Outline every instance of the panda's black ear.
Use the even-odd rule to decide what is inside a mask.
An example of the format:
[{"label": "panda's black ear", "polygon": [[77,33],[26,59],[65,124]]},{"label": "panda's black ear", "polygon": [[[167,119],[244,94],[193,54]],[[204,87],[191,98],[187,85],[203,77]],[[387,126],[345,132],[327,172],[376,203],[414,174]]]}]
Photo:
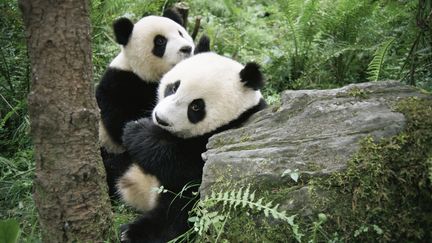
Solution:
[{"label": "panda's black ear", "polygon": [[260,66],[256,63],[252,62],[250,62],[245,65],[244,69],[241,70],[240,74],[241,82],[244,82],[246,86],[253,89],[253,90],[257,90],[261,89],[264,85],[264,81],[263,76],[260,70]]},{"label": "panda's black ear", "polygon": [[165,10],[162,16],[170,19],[176,22],[182,26],[184,26],[183,20],[180,14],[175,10],[171,8]]},{"label": "panda's black ear", "polygon": [[123,17],[116,20],[113,25],[114,32],[117,43],[118,43],[124,46],[127,44],[132,33],[134,25],[130,19]]},{"label": "panda's black ear", "polygon": [[195,54],[206,52],[210,52],[210,40],[208,36],[204,35],[199,39],[199,40],[195,48],[194,53]]}]

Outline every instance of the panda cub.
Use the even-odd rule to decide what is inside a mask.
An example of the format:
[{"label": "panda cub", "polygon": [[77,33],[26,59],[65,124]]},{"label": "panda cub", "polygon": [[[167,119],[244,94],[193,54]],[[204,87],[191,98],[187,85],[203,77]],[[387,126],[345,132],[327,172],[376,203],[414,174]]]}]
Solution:
[{"label": "panda cub", "polygon": [[[191,56],[193,52],[208,51],[209,47],[209,40],[205,37],[201,38],[196,50],[192,39],[182,26],[182,18],[170,9],[164,12],[164,17],[156,16],[146,16],[134,24],[128,18],[121,18],[114,22],[113,27],[116,40],[121,46],[121,51],[109,65],[96,89],[96,98],[101,114],[101,121],[99,125],[99,138],[111,196],[113,197],[115,180],[128,164],[128,155],[124,151],[121,139],[126,122],[149,116],[156,102],[156,94],[159,81],[164,74],[180,61]],[[119,160],[125,161],[119,165]]]},{"label": "panda cub", "polygon": [[[121,237],[123,242],[165,242],[175,238],[188,230],[188,213],[194,204],[190,199],[195,197],[193,193],[197,188],[186,187],[192,183],[200,184],[204,162],[200,154],[206,151],[207,140],[214,134],[240,125],[252,115],[267,106],[260,91],[264,84],[263,78],[258,65],[254,63],[248,63],[244,66],[234,60],[211,53],[204,53],[192,57],[181,62],[172,69],[162,78],[158,91],[158,102],[152,113],[152,117],[142,119],[128,123],[125,128],[123,138],[123,143],[133,162],[124,174],[118,179],[117,187],[123,200],[130,205],[140,209],[144,213],[141,218],[123,227]],[[159,194],[153,189],[162,186],[168,190],[168,193]]]}]

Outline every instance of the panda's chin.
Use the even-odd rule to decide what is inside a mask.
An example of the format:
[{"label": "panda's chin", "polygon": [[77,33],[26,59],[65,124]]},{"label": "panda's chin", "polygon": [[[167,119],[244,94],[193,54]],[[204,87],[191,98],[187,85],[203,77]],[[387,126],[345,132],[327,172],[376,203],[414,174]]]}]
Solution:
[{"label": "panda's chin", "polygon": [[190,55],[192,54],[179,54],[179,55],[176,61],[174,62],[169,63],[169,64],[171,68],[171,69],[179,63],[184,60],[192,56]]},{"label": "panda's chin", "polygon": [[184,138],[184,137],[173,129],[172,127],[168,126],[163,126],[157,123],[154,124],[156,125],[163,130],[166,131],[172,135],[176,137],[183,138]]},{"label": "panda's chin", "polygon": [[192,137],[194,137],[189,133],[180,131],[176,131],[173,127],[169,126],[163,126],[153,121],[155,125],[168,132],[174,136],[179,138],[186,139]]},{"label": "panda's chin", "polygon": [[182,58],[180,59],[184,60],[192,56],[190,55],[192,54],[181,54],[182,56]]},{"label": "panda's chin", "polygon": [[173,134],[175,134],[174,129],[170,126],[166,126],[162,125],[158,122],[154,113],[153,112],[152,119],[153,124],[161,128],[162,129],[167,131]]}]

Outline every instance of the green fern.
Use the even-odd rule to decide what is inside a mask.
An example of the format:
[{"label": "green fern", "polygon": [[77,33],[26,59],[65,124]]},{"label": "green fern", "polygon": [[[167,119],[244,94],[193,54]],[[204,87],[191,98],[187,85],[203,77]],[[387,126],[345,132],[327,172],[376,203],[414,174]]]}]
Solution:
[{"label": "green fern", "polygon": [[[13,115],[20,116],[22,115],[18,112],[18,111],[22,110],[25,106],[25,102],[23,100],[18,103],[15,107],[10,106],[10,105],[2,95],[0,93],[0,95],[4,101],[8,104],[11,109],[0,121],[0,129],[4,127],[6,123]],[[26,119],[27,117],[25,116],[22,118]]]},{"label": "green fern", "polygon": [[379,77],[382,72],[383,65],[385,57],[392,44],[395,40],[395,38],[392,38],[387,41],[381,44],[381,45],[375,52],[374,56],[372,60],[368,66],[368,71],[367,71],[369,75],[368,79],[371,81],[378,81]]},{"label": "green fern", "polygon": [[[221,233],[226,222],[229,218],[229,214],[233,210],[243,209],[247,208],[264,213],[265,217],[270,217],[287,222],[290,225],[296,240],[300,242],[303,235],[299,232],[299,226],[293,222],[296,215],[287,216],[286,211],[278,211],[279,204],[273,205],[273,202],[264,203],[264,198],[255,199],[255,191],[251,192],[249,185],[248,187],[230,191],[222,192],[223,191],[217,193],[213,192],[203,200],[199,201],[193,210],[195,216],[190,218],[189,221],[194,223],[193,229],[197,234],[201,236],[207,232],[212,226],[218,233],[218,238]],[[217,205],[222,205],[222,211],[211,211]]]},{"label": "green fern", "polygon": [[237,16],[239,14],[239,10],[236,6],[234,2],[235,1],[229,0],[223,0],[224,3],[226,7],[232,15]]}]

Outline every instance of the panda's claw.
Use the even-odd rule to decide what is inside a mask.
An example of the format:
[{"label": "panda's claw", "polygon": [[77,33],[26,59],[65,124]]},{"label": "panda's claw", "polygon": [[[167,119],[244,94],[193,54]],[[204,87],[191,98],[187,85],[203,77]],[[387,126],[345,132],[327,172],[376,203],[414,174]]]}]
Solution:
[{"label": "panda's claw", "polygon": [[127,231],[123,231],[125,232],[121,232],[120,241],[120,242],[125,243],[129,242],[128,236],[127,235]]},{"label": "panda's claw", "polygon": [[129,243],[130,241],[129,237],[128,236],[128,232],[129,230],[127,226],[129,225],[123,225],[121,226],[120,241],[122,243]]}]

